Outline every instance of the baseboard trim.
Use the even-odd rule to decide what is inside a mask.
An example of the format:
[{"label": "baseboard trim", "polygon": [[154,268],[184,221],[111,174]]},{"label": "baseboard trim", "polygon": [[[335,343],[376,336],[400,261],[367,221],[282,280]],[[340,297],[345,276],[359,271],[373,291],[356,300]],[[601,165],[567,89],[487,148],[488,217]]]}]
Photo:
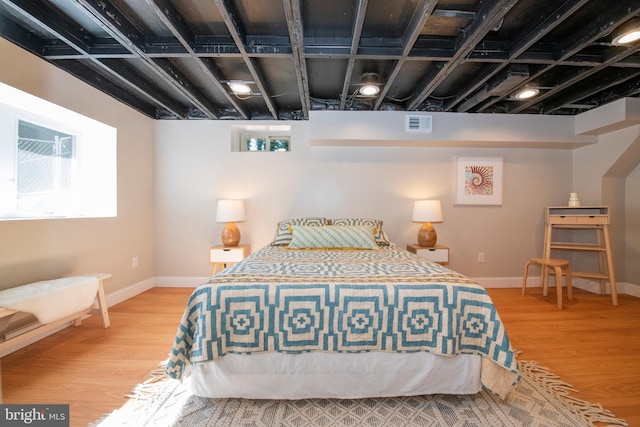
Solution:
[{"label": "baseboard trim", "polygon": [[640,285],[633,284],[624,282],[618,282],[617,285],[619,294],[624,294],[640,298]]},{"label": "baseboard trim", "polygon": [[149,278],[142,281],[128,286],[111,293],[106,294],[107,306],[110,307],[133,297],[137,295],[153,288],[156,286],[156,282],[155,278]]},{"label": "baseboard trim", "polygon": [[[473,279],[485,288],[520,288],[522,285],[522,277],[474,277]],[[575,277],[572,281],[573,287],[577,288],[598,294],[600,293],[600,286],[598,282],[582,278]],[[633,284],[625,282],[617,282],[618,294],[623,294],[636,297],[640,297],[640,285]],[[530,276],[527,281],[527,287],[541,287],[541,282],[539,276]],[[605,287],[606,294],[610,294],[610,287],[607,283]],[[554,287],[556,285],[552,277],[550,286]]]},{"label": "baseboard trim", "polygon": [[[475,281],[479,284],[485,288],[517,288],[522,286],[522,277],[471,277],[471,279]],[[539,277],[530,277],[527,281],[527,286],[531,286],[533,287],[540,286],[540,282]]]},{"label": "baseboard trim", "polygon": [[206,281],[207,277],[190,277],[168,276],[162,277],[154,277],[156,287],[181,287],[194,288],[202,284]]}]

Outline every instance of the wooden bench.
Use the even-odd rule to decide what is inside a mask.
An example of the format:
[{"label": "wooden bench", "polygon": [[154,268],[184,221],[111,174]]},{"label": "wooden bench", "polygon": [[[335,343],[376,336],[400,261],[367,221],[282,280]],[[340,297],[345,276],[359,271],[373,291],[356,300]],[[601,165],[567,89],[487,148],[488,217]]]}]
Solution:
[{"label": "wooden bench", "polygon": [[59,319],[45,323],[32,323],[26,326],[10,332],[7,331],[11,320],[17,314],[22,312],[10,308],[0,307],[0,358],[8,354],[31,343],[44,335],[50,331],[55,331],[56,327],[60,329],[66,324],[72,322],[75,326],[79,326],[84,318],[91,315],[96,299],[101,316],[103,328],[110,327],[110,322],[104,289],[103,285],[103,281],[111,277],[111,274],[93,274],[85,276],[94,276],[98,281],[98,286],[96,296],[93,304],[87,308]]}]

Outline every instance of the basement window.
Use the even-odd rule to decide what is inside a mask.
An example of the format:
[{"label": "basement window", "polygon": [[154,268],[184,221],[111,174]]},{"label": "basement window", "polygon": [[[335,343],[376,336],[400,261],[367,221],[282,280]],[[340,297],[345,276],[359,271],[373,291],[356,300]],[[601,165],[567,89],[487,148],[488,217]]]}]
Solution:
[{"label": "basement window", "polygon": [[232,126],[232,151],[241,152],[288,152],[291,148],[291,127],[288,125],[244,125],[240,126]]},{"label": "basement window", "polygon": [[0,219],[78,218],[83,217],[113,217],[117,214],[116,175],[116,152],[117,138],[116,129],[8,86],[0,83]]}]

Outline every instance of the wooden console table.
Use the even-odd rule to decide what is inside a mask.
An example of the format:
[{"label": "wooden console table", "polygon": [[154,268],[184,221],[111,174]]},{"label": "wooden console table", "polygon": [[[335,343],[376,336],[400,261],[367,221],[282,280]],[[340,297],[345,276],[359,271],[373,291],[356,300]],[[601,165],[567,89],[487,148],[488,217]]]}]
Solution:
[{"label": "wooden console table", "polygon": [[[605,294],[605,282],[609,281],[613,305],[618,305],[617,289],[613,265],[609,231],[610,219],[609,207],[604,206],[584,206],[576,207],[561,206],[557,207],[547,207],[545,211],[545,230],[543,250],[543,258],[551,258],[551,250],[582,251],[589,251],[598,253],[598,272],[588,272],[572,271],[573,276],[599,280],[601,294]],[[596,231],[596,243],[583,243],[554,241],[553,230],[562,229],[583,229]]]}]

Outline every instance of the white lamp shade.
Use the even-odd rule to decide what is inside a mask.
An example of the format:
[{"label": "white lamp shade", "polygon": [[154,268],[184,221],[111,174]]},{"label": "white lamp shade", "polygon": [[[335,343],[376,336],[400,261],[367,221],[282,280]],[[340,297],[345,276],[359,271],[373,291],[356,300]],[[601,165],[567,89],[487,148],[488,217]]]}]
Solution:
[{"label": "white lamp shade", "polygon": [[219,200],[217,205],[216,222],[238,222],[245,221],[246,215],[245,216],[244,202],[241,200]]},{"label": "white lamp shade", "polygon": [[414,202],[414,207],[412,219],[413,222],[442,222],[443,220],[442,212],[441,208],[441,204],[439,200],[418,200]]}]

